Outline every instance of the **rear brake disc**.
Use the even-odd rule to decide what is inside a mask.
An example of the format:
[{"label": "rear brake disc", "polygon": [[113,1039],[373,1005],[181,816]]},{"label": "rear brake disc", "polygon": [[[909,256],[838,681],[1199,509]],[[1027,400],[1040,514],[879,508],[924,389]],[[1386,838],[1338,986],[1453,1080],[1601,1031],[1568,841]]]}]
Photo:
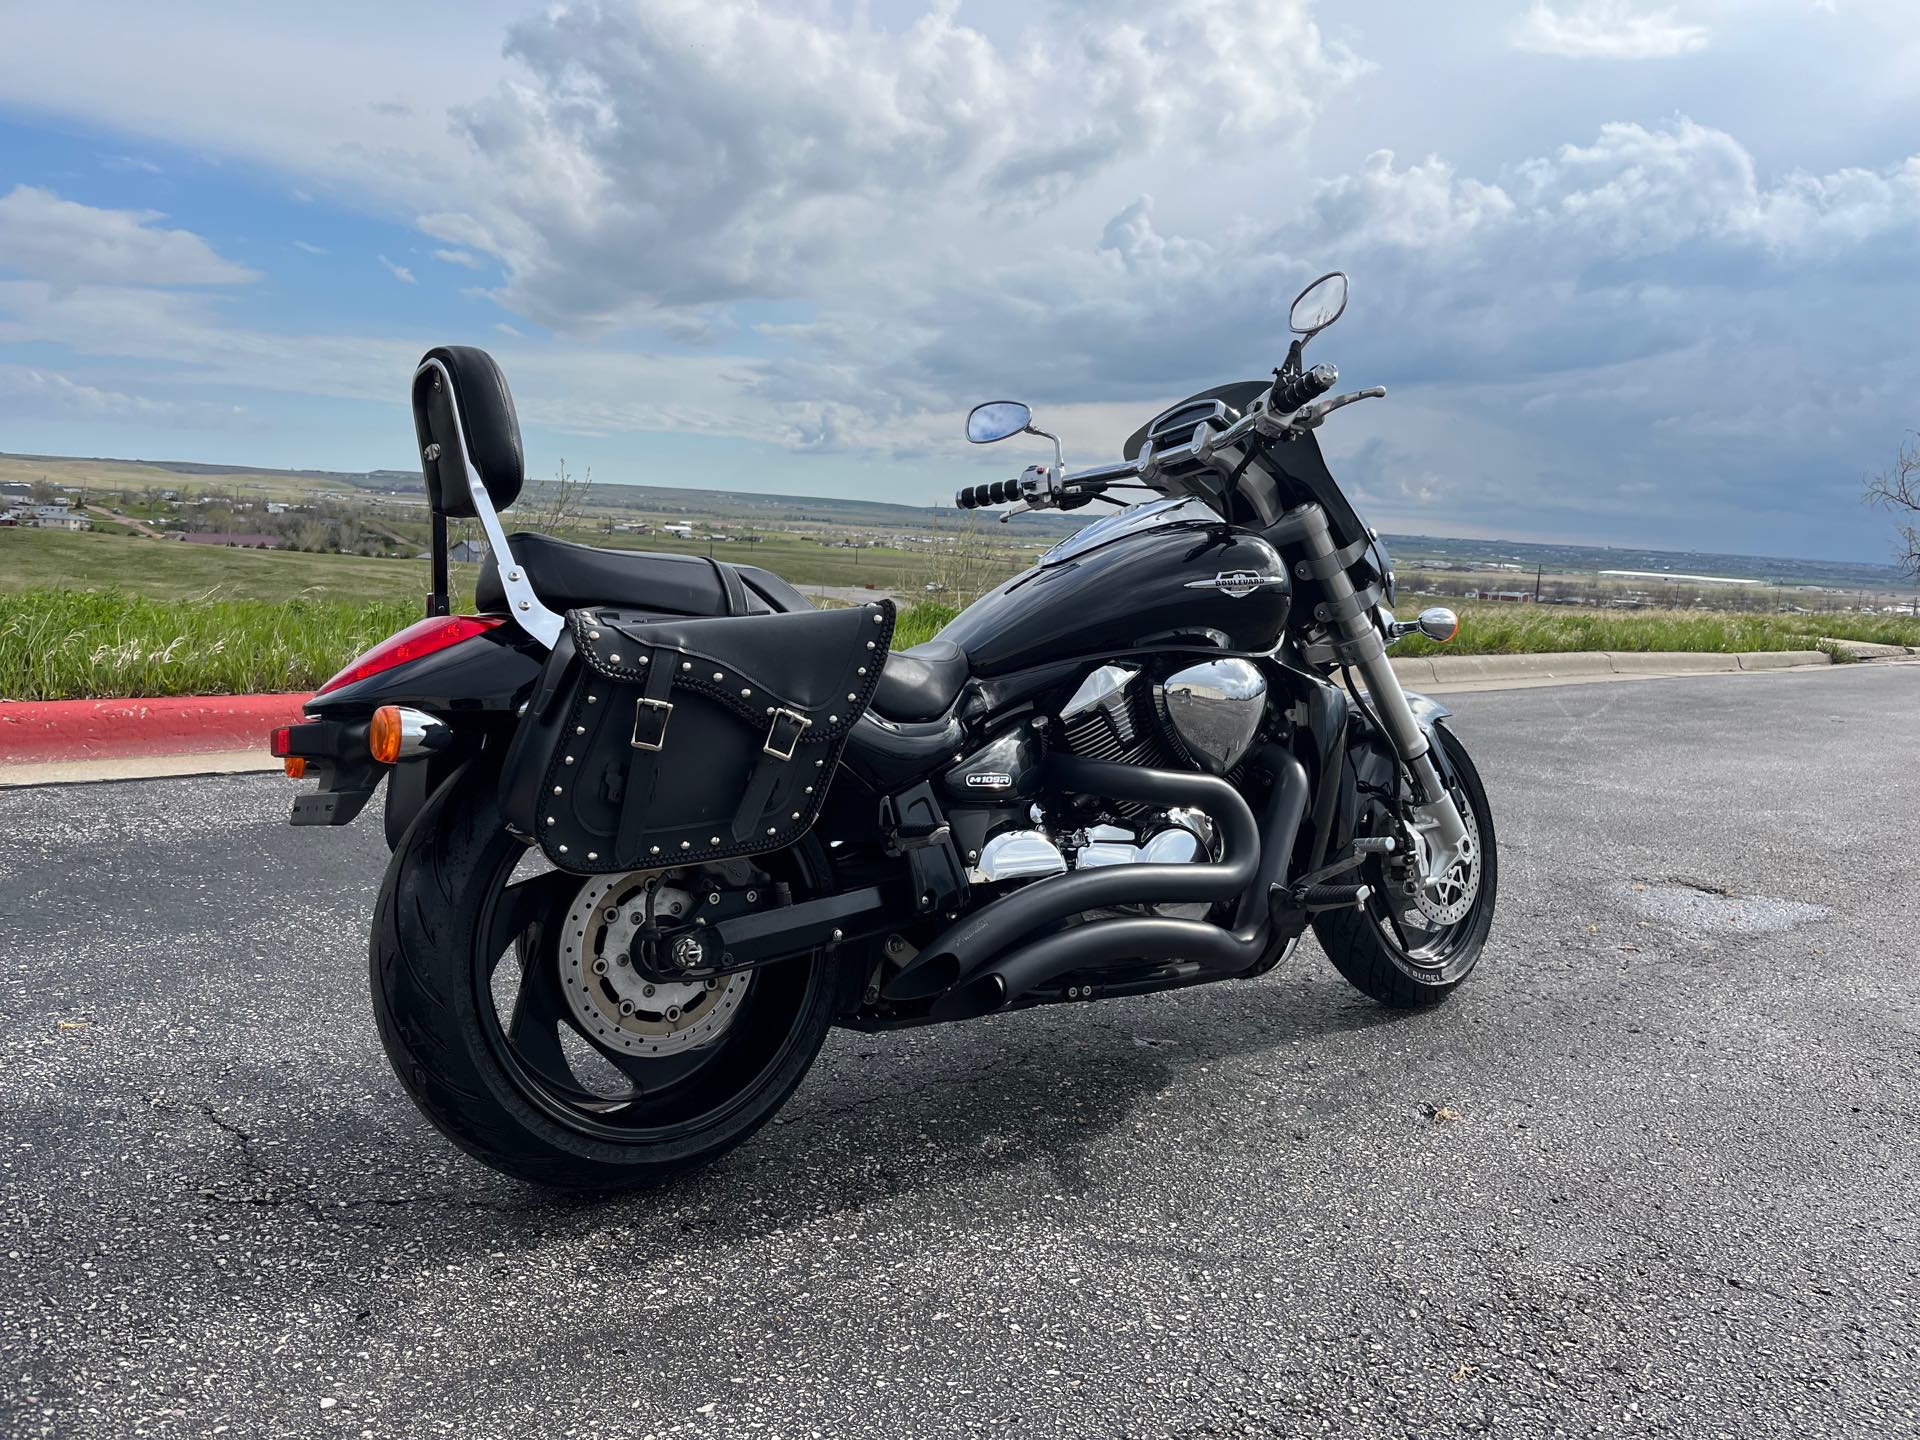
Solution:
[{"label": "rear brake disc", "polygon": [[636,871],[624,875],[597,877],[584,885],[569,910],[558,955],[562,985],[570,1010],[585,1032],[600,1044],[635,1056],[669,1056],[712,1043],[730,1026],[752,980],[747,972],[672,983],[648,978],[634,962],[633,949],[638,935],[653,917],[670,926],[694,908],[690,894],[671,882],[666,871]]}]

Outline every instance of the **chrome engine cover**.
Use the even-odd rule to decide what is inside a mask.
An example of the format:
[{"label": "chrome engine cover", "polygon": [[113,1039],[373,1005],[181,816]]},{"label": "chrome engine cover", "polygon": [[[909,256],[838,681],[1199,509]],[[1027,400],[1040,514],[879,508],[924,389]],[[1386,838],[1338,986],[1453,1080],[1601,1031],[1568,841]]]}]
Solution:
[{"label": "chrome engine cover", "polygon": [[1245,754],[1257,732],[1264,713],[1267,691],[1266,679],[1251,661],[1235,658],[1206,661],[1177,671],[1161,682],[1158,693],[1166,720],[1195,763],[1216,775],[1226,774]]}]

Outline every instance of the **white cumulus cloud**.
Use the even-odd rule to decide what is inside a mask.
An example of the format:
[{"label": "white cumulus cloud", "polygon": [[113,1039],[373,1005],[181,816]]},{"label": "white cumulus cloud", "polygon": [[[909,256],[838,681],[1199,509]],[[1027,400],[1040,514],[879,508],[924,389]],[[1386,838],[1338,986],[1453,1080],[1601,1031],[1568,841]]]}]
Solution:
[{"label": "white cumulus cloud", "polygon": [[905,252],[935,248],[959,233],[1004,229],[1102,176],[1147,162],[1176,144],[1196,152],[1255,146],[1278,152],[1300,139],[1325,97],[1363,73],[1363,63],[1323,38],[1306,0],[1131,0],[1093,12],[1043,9],[1017,44],[997,43],[939,4],[899,30],[737,2],[654,0],[645,5],[569,4],[512,30],[508,49],[523,73],[458,115],[477,162],[419,222],[436,239],[497,257],[508,271],[503,303],[563,330],[584,331],[749,299],[794,299]]},{"label": "white cumulus cloud", "polygon": [[1514,31],[1513,42],[1520,49],[1571,58],[1590,59],[1646,59],[1669,58],[1700,50],[1709,43],[1709,31],[1705,26],[1681,20],[1672,7],[1645,7],[1630,0],[1576,0],[1570,4],[1550,4],[1545,0],[1535,0]]},{"label": "white cumulus cloud", "polygon": [[20,184],[0,199],[0,269],[64,284],[125,282],[152,285],[227,285],[257,280],[255,271],[223,258],[201,237],[187,230],[161,228],[157,222],[166,218],[158,212],[96,208],[61,198],[51,190]]}]

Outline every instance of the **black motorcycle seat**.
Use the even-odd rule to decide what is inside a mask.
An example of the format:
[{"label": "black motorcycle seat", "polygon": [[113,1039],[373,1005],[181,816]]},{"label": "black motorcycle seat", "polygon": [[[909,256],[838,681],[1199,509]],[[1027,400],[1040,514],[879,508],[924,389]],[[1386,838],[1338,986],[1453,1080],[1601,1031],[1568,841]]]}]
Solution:
[{"label": "black motorcycle seat", "polygon": [[[524,531],[507,538],[513,557],[541,601],[556,612],[598,605],[698,617],[734,614],[728,603],[727,572],[737,577],[744,608],[739,613],[790,613],[814,609],[804,596],[771,571],[695,555],[601,549]],[[503,612],[508,608],[497,572],[490,563],[483,565],[476,584],[476,607],[483,612]]]},{"label": "black motorcycle seat", "polygon": [[936,638],[902,651],[888,654],[871,703],[873,711],[886,718],[898,721],[926,721],[944,717],[970,676],[967,654],[954,642]]}]

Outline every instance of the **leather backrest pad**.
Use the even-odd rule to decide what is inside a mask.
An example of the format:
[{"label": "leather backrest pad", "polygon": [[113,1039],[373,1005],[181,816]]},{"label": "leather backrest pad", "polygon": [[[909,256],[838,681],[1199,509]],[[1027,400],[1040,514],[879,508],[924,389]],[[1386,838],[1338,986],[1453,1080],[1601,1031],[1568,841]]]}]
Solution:
[{"label": "leather backrest pad", "polygon": [[[519,495],[524,483],[524,460],[517,414],[503,374],[490,355],[477,347],[445,346],[428,351],[414,382],[412,400],[423,473],[431,506],[451,518],[476,515],[465,475],[469,459],[481,478],[496,511],[507,509]],[[427,366],[428,361],[439,361],[440,370]],[[457,402],[459,423],[454,422]]]}]

